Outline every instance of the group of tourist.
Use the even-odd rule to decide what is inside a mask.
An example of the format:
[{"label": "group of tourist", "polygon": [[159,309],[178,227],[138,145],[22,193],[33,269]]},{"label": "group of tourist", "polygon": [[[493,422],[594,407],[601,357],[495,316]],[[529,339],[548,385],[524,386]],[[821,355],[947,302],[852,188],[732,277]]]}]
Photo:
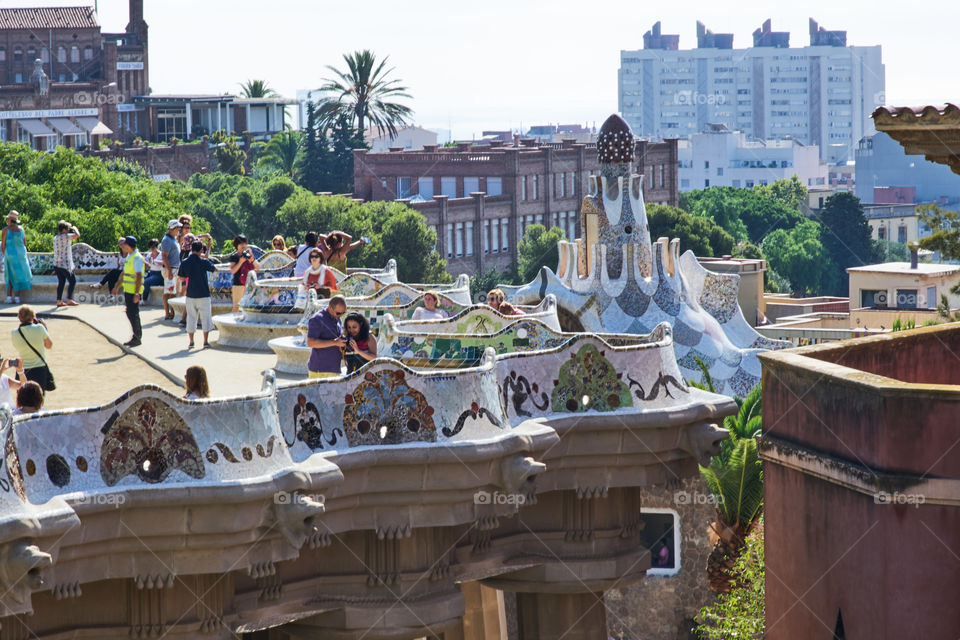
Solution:
[{"label": "group of tourist", "polygon": [[502,289],[497,288],[488,292],[486,297],[488,306],[492,307],[504,315],[511,316],[521,316],[526,314],[524,312],[505,300],[506,296]]},{"label": "group of tourist", "polygon": [[[295,277],[301,277],[309,270],[319,271],[319,267],[333,267],[345,275],[347,271],[347,254],[354,249],[368,243],[370,239],[363,237],[355,241],[350,235],[341,231],[333,231],[327,234],[323,234],[311,231],[305,234],[304,242],[295,248],[286,248],[283,238],[279,236],[273,238],[273,249],[286,251],[296,261],[294,271]],[[315,251],[319,251],[320,257],[320,265],[314,261]]]}]

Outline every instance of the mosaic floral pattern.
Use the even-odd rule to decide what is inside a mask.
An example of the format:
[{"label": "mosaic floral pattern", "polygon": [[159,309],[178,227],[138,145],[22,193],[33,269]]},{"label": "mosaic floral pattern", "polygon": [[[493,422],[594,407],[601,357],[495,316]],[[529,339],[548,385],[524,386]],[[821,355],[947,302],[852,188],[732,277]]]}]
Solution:
[{"label": "mosaic floral pattern", "polygon": [[163,482],[173,470],[177,469],[196,479],[204,478],[205,474],[203,459],[190,429],[176,411],[162,400],[151,398],[135,402],[121,414],[114,412],[101,430],[105,435],[101,448],[100,470],[102,479],[107,486],[113,486],[127,475],[135,475],[144,482],[153,483]]},{"label": "mosaic floral pattern", "polygon": [[604,352],[592,344],[584,344],[577,353],[571,355],[571,360],[561,366],[551,397],[552,411],[557,412],[577,412],[591,410],[604,412],[633,406],[632,398],[627,385],[621,380],[621,376],[604,356]]},{"label": "mosaic floral pattern", "polygon": [[248,288],[240,302],[242,308],[264,313],[293,313],[297,308],[298,286],[281,286],[261,284],[257,282],[254,286]]},{"label": "mosaic floral pattern", "polygon": [[289,255],[284,252],[275,250],[270,250],[257,260],[260,264],[260,269],[266,271],[287,268],[292,268],[295,262]]},{"label": "mosaic floral pattern", "polygon": [[366,274],[351,274],[338,283],[338,292],[346,297],[359,297],[372,295],[384,288],[384,284],[372,277]]},{"label": "mosaic floral pattern", "polygon": [[505,378],[501,387],[504,405],[511,403],[515,414],[520,417],[532,417],[532,413],[523,407],[529,399],[533,408],[541,412],[545,411],[549,405],[549,399],[546,393],[541,391],[537,382],[530,383],[524,375],[518,375],[516,371],[511,371],[509,376]]},{"label": "mosaic floral pattern", "polygon": [[422,393],[409,386],[404,370],[389,369],[367,373],[351,394],[346,395],[342,421],[350,447],[366,445],[393,444],[418,441],[436,442],[437,436],[433,418],[434,411]]}]

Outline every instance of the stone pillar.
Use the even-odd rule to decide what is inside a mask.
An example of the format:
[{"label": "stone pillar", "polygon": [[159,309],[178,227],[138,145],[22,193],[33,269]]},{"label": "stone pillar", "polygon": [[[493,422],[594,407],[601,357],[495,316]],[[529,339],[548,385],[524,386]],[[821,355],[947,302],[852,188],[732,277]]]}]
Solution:
[{"label": "stone pillar", "polygon": [[[478,582],[460,583],[460,590],[465,600],[465,612],[462,620],[461,635],[462,640],[507,640],[506,624],[503,615],[502,592],[492,588],[482,585]],[[447,633],[444,640],[452,640],[456,637],[456,633]]]},{"label": "stone pillar", "polygon": [[606,612],[602,593],[517,593],[517,600],[520,637],[524,640],[554,640],[561,637],[565,640],[607,640]]},{"label": "stone pillar", "polygon": [[475,204],[473,236],[474,264],[475,275],[480,276],[484,267],[483,258],[484,257],[482,244],[483,234],[483,225],[486,193],[482,192],[472,192],[468,195],[473,198]]},{"label": "stone pillar", "polygon": [[446,230],[447,222],[447,212],[448,196],[444,195],[434,195],[433,198],[438,204],[437,228],[438,238],[438,248],[441,258],[446,259],[448,250],[447,243],[447,234]]}]

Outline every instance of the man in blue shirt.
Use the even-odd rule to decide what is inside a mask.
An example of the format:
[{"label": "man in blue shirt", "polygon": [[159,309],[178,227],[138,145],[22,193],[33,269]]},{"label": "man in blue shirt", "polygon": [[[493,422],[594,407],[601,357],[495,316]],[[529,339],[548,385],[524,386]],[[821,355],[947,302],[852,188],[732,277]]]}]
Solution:
[{"label": "man in blue shirt", "polygon": [[186,310],[187,330],[189,338],[188,348],[195,347],[194,338],[199,318],[204,335],[204,348],[209,347],[208,336],[213,327],[210,295],[207,274],[215,271],[215,267],[212,261],[201,256],[204,250],[204,244],[198,240],[191,244],[191,253],[180,265],[177,276],[188,279],[186,291]]},{"label": "man in blue shirt", "polygon": [[161,240],[160,249],[163,266],[164,289],[163,300],[165,319],[170,320],[174,318],[174,313],[169,304],[169,300],[179,294],[177,283],[177,271],[181,262],[179,238],[183,225],[176,219],[171,219],[168,224],[168,231]]},{"label": "man in blue shirt", "polygon": [[327,308],[313,315],[308,322],[307,346],[311,348],[311,354],[308,364],[309,378],[321,378],[337,376],[341,375],[342,351],[347,343],[343,335],[342,323],[340,317],[346,312],[346,302],[344,296],[336,295],[330,298]]}]

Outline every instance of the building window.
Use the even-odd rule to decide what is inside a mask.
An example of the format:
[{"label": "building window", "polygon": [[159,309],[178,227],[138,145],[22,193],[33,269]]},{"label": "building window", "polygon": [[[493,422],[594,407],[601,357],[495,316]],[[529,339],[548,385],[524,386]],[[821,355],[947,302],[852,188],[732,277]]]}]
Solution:
[{"label": "building window", "polygon": [[67,59],[66,49],[62,46],[57,46],[57,63],[66,63]]},{"label": "building window", "polygon": [[709,189],[710,183],[709,179],[705,179],[704,182],[704,187]]},{"label": "building window", "polygon": [[739,188],[741,185],[741,181],[738,179],[734,179],[732,182],[732,186],[736,188]]},{"label": "building window", "polygon": [[479,181],[479,177],[464,177],[464,197],[468,196],[472,193],[480,191]]},{"label": "building window", "polygon": [[421,197],[428,199],[432,198],[434,194],[434,185],[432,177],[420,177],[418,180],[418,192]]},{"label": "building window", "polygon": [[6,52],[4,47],[0,47],[0,62],[2,62],[6,61]]},{"label": "building window", "polygon": [[454,246],[453,237],[453,228],[454,228],[452,224],[447,224],[447,242],[446,240],[447,257],[448,259],[453,257],[453,250]]},{"label": "building window", "polygon": [[885,227],[881,225],[878,229],[878,239],[881,240],[886,240],[886,229]]},{"label": "building window", "polygon": [[490,220],[483,220],[482,239],[482,250],[485,255],[490,253]]},{"label": "building window", "polygon": [[704,167],[705,169],[709,169],[709,161],[704,161]]},{"label": "building window", "polygon": [[527,193],[526,182],[527,184],[526,176],[522,176],[520,179],[521,183],[521,200],[527,200]]},{"label": "building window", "polygon": [[898,228],[898,242],[904,244],[907,242],[907,229],[905,225],[900,225]]},{"label": "building window", "polygon": [[441,177],[441,194],[449,197],[450,198],[457,198],[456,183],[456,177]]},{"label": "building window", "polygon": [[23,59],[23,50],[19,47],[15,47],[13,55],[13,61],[16,63],[22,63]]},{"label": "building window", "polygon": [[532,180],[532,200],[539,200],[539,184],[538,175],[533,175]]},{"label": "building window", "polygon": [[72,45],[70,53],[70,59],[71,63],[80,63],[80,51],[78,45]]},{"label": "building window", "polygon": [[886,290],[861,290],[861,307],[873,308],[874,307],[886,307],[888,306]]},{"label": "building window", "polygon": [[158,139],[165,142],[174,137],[181,139],[186,139],[186,113],[185,109],[168,108],[157,108],[157,125]]},{"label": "building window", "polygon": [[650,551],[651,568],[647,571],[647,575],[659,575],[668,576],[675,575],[680,571],[681,565],[680,551],[681,547],[680,530],[680,516],[675,510],[655,508],[641,508],[641,513],[645,524],[642,534],[644,544]]},{"label": "building window", "polygon": [[23,81],[23,74],[18,72],[19,73],[15,73],[15,83],[22,83]]},{"label": "building window", "polygon": [[[723,169],[724,168],[720,167],[715,171],[717,171],[717,175],[718,177],[723,176]],[[661,173],[661,187],[662,185],[662,171]]]},{"label": "building window", "polygon": [[500,219],[494,219],[489,221],[491,226],[490,239],[490,253],[499,253],[500,249]]},{"label": "building window", "polygon": [[410,197],[412,179],[409,177],[398,177],[396,185],[396,199],[403,199]]},{"label": "building window", "polygon": [[[680,185],[681,189],[688,189],[690,185],[690,180],[685,178],[684,178],[680,180]],[[733,185],[736,186],[740,186],[737,184]],[[736,181],[734,182],[738,182],[740,181]]]},{"label": "building window", "polygon": [[50,59],[49,51],[47,47],[42,47],[40,51],[40,58],[43,63],[49,63]]},{"label": "building window", "polygon": [[897,295],[896,306],[899,308],[917,308],[918,304],[918,297],[916,289],[897,289]]},{"label": "building window", "polygon": [[465,256],[474,256],[474,221],[467,221],[465,224]]},{"label": "building window", "polygon": [[455,257],[463,257],[463,223],[456,223],[455,230]]},{"label": "building window", "polygon": [[35,47],[32,46],[27,49],[27,63],[33,63],[37,58],[37,51]]},{"label": "building window", "polygon": [[563,172],[559,174],[555,174],[555,180],[558,179],[559,185],[559,197],[562,198],[566,197],[566,173]]},{"label": "building window", "polygon": [[567,239],[573,241],[576,237],[576,211],[568,212],[567,223]]},{"label": "building window", "polygon": [[502,195],[502,177],[487,177],[486,182],[487,196],[498,196]]},{"label": "building window", "polygon": [[501,251],[509,251],[509,227],[508,218],[500,218],[501,242]]},{"label": "building window", "polygon": [[93,49],[90,45],[84,46],[84,60],[88,61],[93,59]]},{"label": "building window", "polygon": [[753,188],[754,186],[754,181],[752,180],[747,180],[745,186],[747,188]]}]

